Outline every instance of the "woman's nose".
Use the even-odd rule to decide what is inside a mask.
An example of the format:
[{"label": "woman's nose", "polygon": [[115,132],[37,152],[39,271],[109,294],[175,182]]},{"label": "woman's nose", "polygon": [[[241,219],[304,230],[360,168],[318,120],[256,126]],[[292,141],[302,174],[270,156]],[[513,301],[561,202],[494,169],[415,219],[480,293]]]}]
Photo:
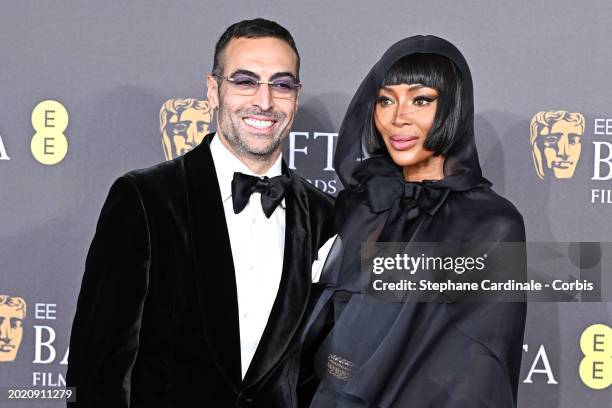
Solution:
[{"label": "woman's nose", "polygon": [[399,104],[394,114],[393,120],[393,124],[397,126],[402,126],[407,125],[412,123],[413,119],[412,113],[413,114],[415,109],[409,109],[415,107],[408,104]]}]

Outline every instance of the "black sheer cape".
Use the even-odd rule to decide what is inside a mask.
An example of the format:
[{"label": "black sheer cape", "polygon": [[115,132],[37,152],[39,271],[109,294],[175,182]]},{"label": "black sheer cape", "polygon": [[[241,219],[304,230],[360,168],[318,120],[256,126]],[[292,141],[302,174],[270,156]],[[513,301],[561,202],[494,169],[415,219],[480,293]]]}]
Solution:
[{"label": "black sheer cape", "polygon": [[[526,307],[524,303],[453,303],[379,302],[361,295],[361,243],[395,241],[412,242],[525,242],[523,218],[513,205],[490,189],[491,183],[482,177],[474,140],[472,83],[469,69],[461,53],[449,42],[433,36],[414,36],[395,43],[373,67],[361,84],[350,104],[340,130],[335,159],[335,168],[345,188],[335,201],[339,234],[326,260],[320,280],[322,291],[305,332],[305,348],[314,352],[314,368],[320,382],[310,406],[317,407],[516,407]],[[463,80],[461,122],[451,149],[446,156],[443,180],[417,183],[406,182],[400,169],[387,156],[369,157],[363,137],[366,118],[372,114],[377,92],[389,67],[400,58],[413,53],[437,53],[450,58],[460,70]]]}]

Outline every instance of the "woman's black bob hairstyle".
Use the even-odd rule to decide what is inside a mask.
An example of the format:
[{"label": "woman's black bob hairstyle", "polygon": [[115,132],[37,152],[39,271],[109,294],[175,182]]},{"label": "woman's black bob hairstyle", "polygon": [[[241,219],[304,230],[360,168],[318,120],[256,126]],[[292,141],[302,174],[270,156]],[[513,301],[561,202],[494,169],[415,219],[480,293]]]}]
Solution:
[{"label": "woman's black bob hairstyle", "polygon": [[[452,146],[461,116],[461,103],[462,81],[460,71],[450,59],[438,54],[416,53],[404,57],[395,62],[388,70],[381,86],[408,84],[421,84],[436,89],[439,94],[436,114],[432,128],[423,146],[437,155],[445,155]],[[375,126],[374,119],[374,107],[375,101],[372,101],[371,115],[367,117],[364,129],[365,144],[369,153],[375,155],[389,155],[381,137]]]}]

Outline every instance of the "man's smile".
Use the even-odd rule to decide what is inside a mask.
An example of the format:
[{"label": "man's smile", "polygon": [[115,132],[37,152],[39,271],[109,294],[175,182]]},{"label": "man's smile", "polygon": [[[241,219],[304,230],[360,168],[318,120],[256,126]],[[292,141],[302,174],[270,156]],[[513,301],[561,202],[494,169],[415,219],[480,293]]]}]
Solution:
[{"label": "man's smile", "polygon": [[252,117],[247,117],[243,118],[243,120],[248,126],[256,129],[261,130],[271,129],[276,122],[276,120],[270,119],[260,119]]}]

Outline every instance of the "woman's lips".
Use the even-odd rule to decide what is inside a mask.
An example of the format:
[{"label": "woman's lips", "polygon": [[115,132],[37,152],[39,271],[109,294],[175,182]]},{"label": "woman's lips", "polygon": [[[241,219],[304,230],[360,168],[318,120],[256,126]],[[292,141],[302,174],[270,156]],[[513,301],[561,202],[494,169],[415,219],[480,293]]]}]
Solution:
[{"label": "woman's lips", "polygon": [[395,150],[401,150],[399,151],[407,150],[411,148],[417,144],[419,139],[417,136],[403,135],[395,135],[390,137],[390,143]]}]

